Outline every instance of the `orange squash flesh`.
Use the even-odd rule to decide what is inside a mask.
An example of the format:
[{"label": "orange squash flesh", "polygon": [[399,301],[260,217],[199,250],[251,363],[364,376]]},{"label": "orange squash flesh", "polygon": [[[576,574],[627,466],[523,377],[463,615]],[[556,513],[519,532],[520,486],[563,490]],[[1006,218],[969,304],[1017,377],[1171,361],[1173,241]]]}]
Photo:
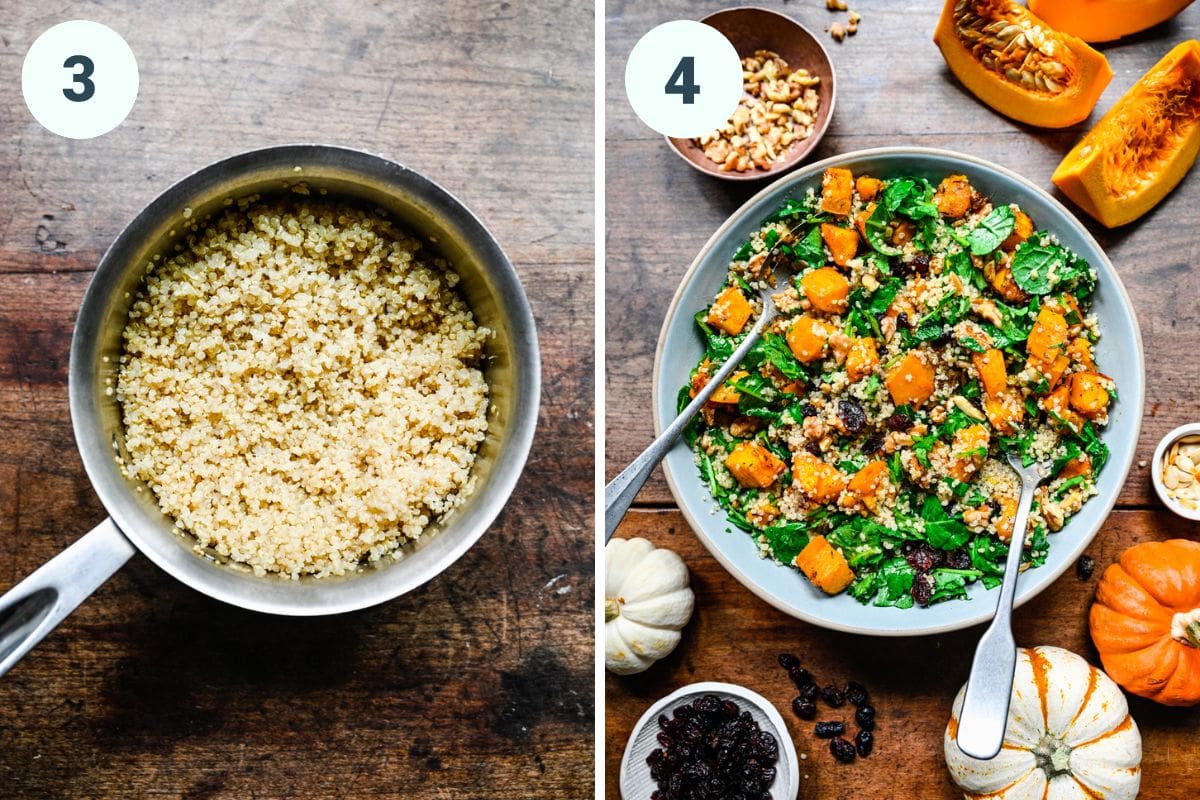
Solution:
[{"label": "orange squash flesh", "polygon": [[1111,41],[1149,28],[1175,16],[1190,4],[1193,0],[1029,0],[1029,6],[1032,11],[1056,29],[1078,37],[1088,42]]},{"label": "orange squash flesh", "polygon": [[933,38],[951,71],[976,97],[1001,113],[1026,124],[1050,128],[1068,127],[1087,118],[1113,74],[1105,57],[1076,37],[1056,31],[1015,0],[947,0]]},{"label": "orange squash flesh", "polygon": [[1052,181],[1077,205],[1108,228],[1118,227],[1139,218],[1164,198],[1186,175],[1200,151],[1200,42],[1192,39],[1173,48],[1162,60],[1144,75],[1069,152],[1053,173]]}]

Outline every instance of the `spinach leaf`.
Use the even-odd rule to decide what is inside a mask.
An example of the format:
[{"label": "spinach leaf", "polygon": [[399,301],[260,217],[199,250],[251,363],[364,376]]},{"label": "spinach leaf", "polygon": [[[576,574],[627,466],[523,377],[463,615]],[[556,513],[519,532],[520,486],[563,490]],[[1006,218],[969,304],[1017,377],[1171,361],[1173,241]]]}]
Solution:
[{"label": "spinach leaf", "polygon": [[783,336],[773,333],[767,333],[749,350],[744,363],[750,367],[757,367],[765,362],[771,364],[786,378],[791,381],[801,380],[805,382],[808,378],[807,372],[801,363],[794,357]]},{"label": "spinach leaf", "polygon": [[930,604],[953,598],[962,598],[967,596],[966,585],[978,579],[982,574],[979,570],[963,570],[947,568],[939,568],[930,571],[930,575],[934,582],[934,588],[930,600]]},{"label": "spinach leaf", "polygon": [[725,362],[732,354],[736,346],[735,340],[731,337],[726,337],[707,323],[708,309],[702,309],[693,318],[705,337],[706,343],[706,350],[705,357],[715,365]]},{"label": "spinach leaf", "polygon": [[1094,290],[1095,276],[1088,262],[1059,245],[1051,243],[1041,244],[1044,234],[1040,232],[1018,246],[1013,255],[1012,266],[1014,280],[1021,289],[1033,295],[1045,295],[1056,289],[1069,289],[1082,296],[1089,295]]},{"label": "spinach leaf", "polygon": [[872,603],[877,606],[893,606],[901,608],[910,608],[914,601],[910,592],[915,579],[915,571],[903,557],[896,557],[882,563],[877,574],[879,578],[879,590]]},{"label": "spinach leaf", "polygon": [[851,567],[857,572],[863,567],[874,567],[881,561],[886,552],[882,545],[882,540],[889,531],[881,525],[866,519],[862,519],[843,524],[827,535],[829,542],[840,549]]},{"label": "spinach leaf", "polygon": [[970,537],[970,531],[964,523],[958,519],[947,514],[936,497],[928,496],[922,508],[921,515],[925,523],[925,532],[927,540],[932,547],[948,551],[961,547]]},{"label": "spinach leaf", "polygon": [[888,209],[886,203],[877,205],[873,212],[864,224],[865,237],[867,241],[875,251],[886,256],[898,256],[902,251],[888,242],[889,235],[888,225],[892,217],[891,213]]},{"label": "spinach leaf", "polygon": [[1005,239],[1012,233],[1015,223],[1015,216],[1010,206],[1005,205],[994,208],[966,235],[971,253],[980,256],[989,254],[996,250]]},{"label": "spinach leaf", "polygon": [[945,260],[945,266],[951,273],[956,275],[967,284],[973,285],[981,291],[987,288],[986,280],[981,270],[976,269],[969,255],[963,251],[959,251],[948,256]]},{"label": "spinach leaf", "polygon": [[749,259],[753,253],[752,243],[750,241],[746,241],[735,253],[732,258],[733,261],[745,261]]},{"label": "spinach leaf", "polygon": [[795,258],[814,268],[823,266],[825,262],[824,247],[819,227],[814,225],[804,237],[798,240],[792,247],[792,253]]},{"label": "spinach leaf", "polygon": [[935,190],[929,182],[923,179],[900,179],[889,182],[883,193],[882,202],[890,214],[901,214],[915,221],[926,219],[936,219],[940,216],[933,198]]},{"label": "spinach leaf", "polygon": [[1004,563],[1007,557],[1008,547],[993,536],[977,536],[970,543],[968,551],[972,566],[981,573],[984,586],[990,589],[999,584],[1004,571]]},{"label": "spinach leaf", "polygon": [[809,539],[809,526],[802,522],[792,522],[768,526],[761,531],[775,557],[784,564],[792,564],[799,553],[807,546]]}]

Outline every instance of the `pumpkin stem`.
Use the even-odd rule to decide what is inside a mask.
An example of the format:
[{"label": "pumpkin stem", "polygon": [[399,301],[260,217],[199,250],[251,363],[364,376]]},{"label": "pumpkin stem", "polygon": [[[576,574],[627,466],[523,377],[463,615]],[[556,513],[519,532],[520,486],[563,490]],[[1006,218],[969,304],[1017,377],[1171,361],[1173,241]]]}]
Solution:
[{"label": "pumpkin stem", "polygon": [[604,606],[605,616],[605,623],[610,622],[615,619],[620,615],[619,606],[620,604],[618,598],[606,598]]},{"label": "pumpkin stem", "polygon": [[1200,607],[1191,611],[1176,613],[1172,619],[1171,628],[1171,635],[1173,639],[1187,646],[1200,649]]},{"label": "pumpkin stem", "polygon": [[1048,780],[1062,774],[1068,773],[1070,769],[1070,756],[1073,749],[1060,738],[1045,734],[1041,738],[1032,752],[1035,757],[1036,765],[1045,772]]}]

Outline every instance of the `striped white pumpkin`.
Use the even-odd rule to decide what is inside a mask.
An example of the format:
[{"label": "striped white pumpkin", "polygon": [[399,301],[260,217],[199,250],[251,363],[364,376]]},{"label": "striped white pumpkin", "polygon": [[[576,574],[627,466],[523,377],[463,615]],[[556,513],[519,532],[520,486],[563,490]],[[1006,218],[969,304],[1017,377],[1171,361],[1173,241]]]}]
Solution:
[{"label": "striped white pumpkin", "polygon": [[614,538],[605,547],[605,628],[606,668],[616,674],[625,675],[642,672],[673,651],[681,639],[681,630],[691,618],[694,602],[687,567],[679,556],[670,550],[658,548],[643,538],[626,539]]},{"label": "striped white pumpkin", "polygon": [[1062,648],[1044,646],[1019,650],[1004,746],[999,755],[988,762],[969,757],[958,748],[956,740],[965,687],[958,693],[944,740],[945,757],[951,776],[969,800],[1134,800],[1140,786],[1141,738],[1122,691],[1108,676],[1081,657]]}]

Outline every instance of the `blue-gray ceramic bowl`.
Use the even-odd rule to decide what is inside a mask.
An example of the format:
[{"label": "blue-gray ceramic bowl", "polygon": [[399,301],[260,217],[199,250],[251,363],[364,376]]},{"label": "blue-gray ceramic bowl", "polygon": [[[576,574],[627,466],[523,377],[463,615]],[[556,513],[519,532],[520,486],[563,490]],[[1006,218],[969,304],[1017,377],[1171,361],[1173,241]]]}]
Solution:
[{"label": "blue-gray ceramic bowl", "polygon": [[[1070,567],[1096,534],[1112,508],[1133,461],[1143,411],[1145,379],[1141,336],[1132,304],[1112,264],[1087,230],[1064,206],[1028,180],[984,160],[944,150],[903,147],[890,147],[854,152],[809,165],[767,187],[742,206],[712,236],[692,263],[672,301],[659,339],[653,377],[653,407],[656,430],[675,416],[678,389],[688,381],[690,370],[702,356],[703,344],[692,320],[695,312],[709,303],[724,281],[732,254],[787,197],[801,197],[810,187],[818,190],[823,169],[836,165],[883,178],[905,175],[921,175],[935,182],[950,173],[965,173],[976,188],[997,201],[1018,203],[1037,223],[1098,269],[1099,280],[1092,310],[1099,320],[1101,338],[1094,352],[1100,369],[1114,379],[1120,392],[1102,436],[1112,454],[1100,476],[1097,494],[1059,532],[1051,534],[1047,563],[1020,576],[1016,600],[1018,606],[1038,594]],[[988,620],[994,613],[997,594],[975,583],[967,599],[949,601],[926,608],[899,609],[864,606],[846,594],[828,597],[811,585],[799,571],[761,557],[753,538],[730,524],[701,480],[690,449],[681,440],[664,459],[664,470],[672,493],[692,528],[717,560],[752,592],[787,614],[830,629],[881,636],[924,635],[960,629]]]}]

